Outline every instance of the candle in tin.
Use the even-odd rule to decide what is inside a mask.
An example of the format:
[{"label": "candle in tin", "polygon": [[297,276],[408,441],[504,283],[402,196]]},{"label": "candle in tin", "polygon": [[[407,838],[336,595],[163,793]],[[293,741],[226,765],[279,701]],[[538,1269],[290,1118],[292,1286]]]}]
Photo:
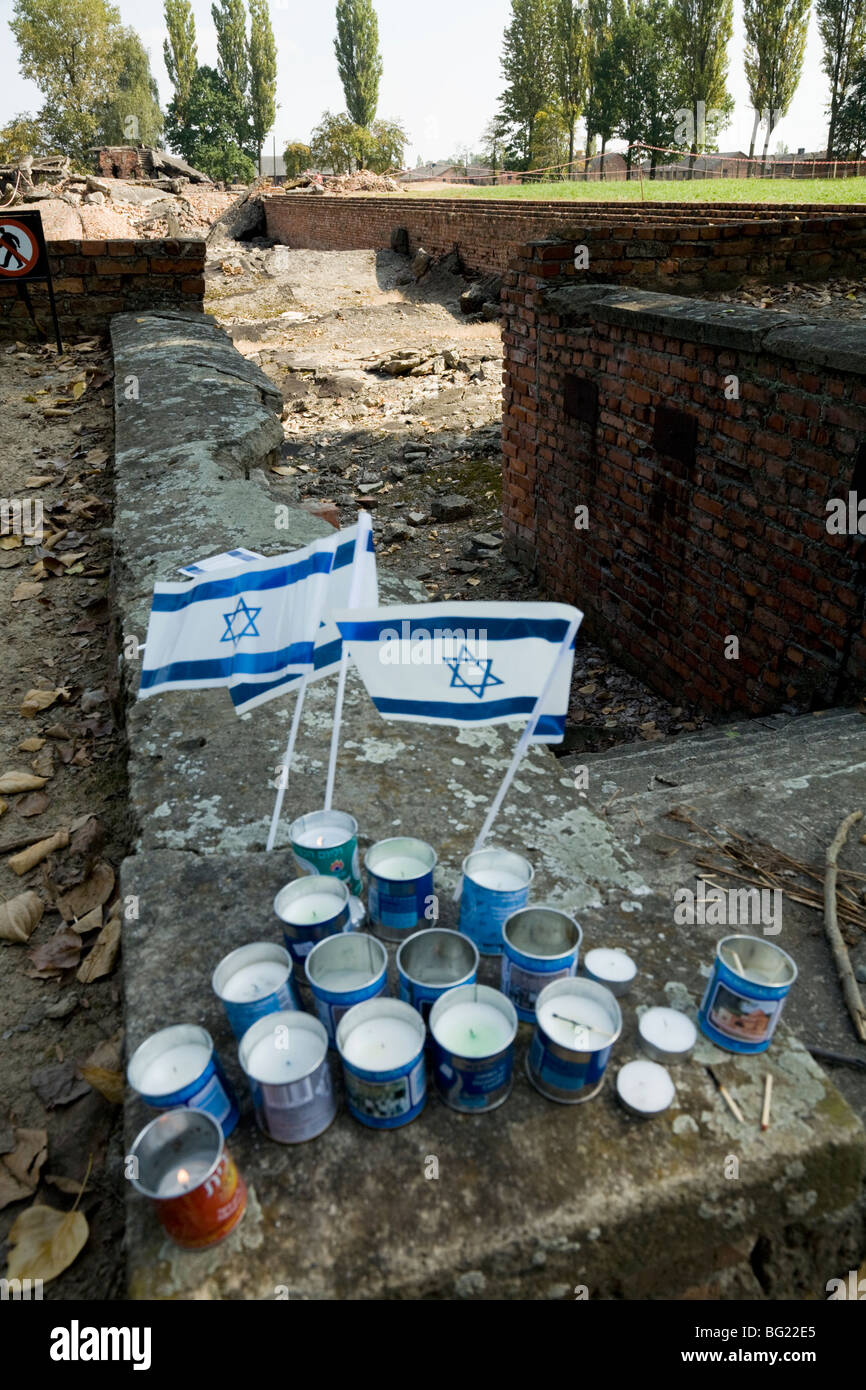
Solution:
[{"label": "candle in tin", "polygon": [[158,1031],[144,1042],[132,1055],[127,1070],[129,1085],[153,1108],[169,1110],[182,1106],[208,1112],[218,1121],[226,1135],[232,1132],[239,1118],[237,1102],[217,1056],[210,1035],[205,1029],[195,1025],[178,1025]]},{"label": "candle in tin", "polygon": [[527,1073],[533,1085],[547,1098],[563,1104],[583,1103],[596,1095],[602,1087],[612,1049],[621,1033],[622,1017],[617,999],[606,987],[588,979],[567,977],[555,981],[544,988],[537,998],[537,1025],[527,1058]]},{"label": "candle in tin", "polygon": [[357,1004],[344,1015],[337,1027],[337,1046],[342,1060],[348,1107],[352,1115],[364,1125],[374,1128],[394,1128],[407,1124],[420,1114],[426,1101],[425,1023],[418,1011],[402,1001],[381,997]]},{"label": "candle in tin", "polygon": [[418,1053],[418,1034],[415,1027],[402,1019],[387,1017],[373,1017],[359,1024],[348,1037],[343,1049],[344,1058],[356,1066],[366,1071],[385,1072],[399,1068],[410,1062]]},{"label": "candle in tin", "polygon": [[584,958],[583,969],[587,977],[607,987],[616,997],[621,997],[628,992],[637,975],[636,963],[621,949],[596,948],[587,952]]},{"label": "candle in tin", "polygon": [[400,986],[400,997],[417,1009],[426,1019],[433,1004],[446,991],[475,981],[479,959],[478,949],[472,941],[460,933],[441,928],[431,928],[415,934],[402,943],[397,953],[397,967]]},{"label": "candle in tin", "polygon": [[703,1033],[720,1048],[737,1053],[759,1053],[768,1049],[782,1013],[787,996],[797,977],[797,966],[791,957],[779,947],[764,939],[742,934],[725,938],[717,944],[715,961],[698,1014],[698,1022]]},{"label": "candle in tin", "polygon": [[502,928],[508,918],[527,904],[534,875],[532,865],[521,856],[506,850],[489,846],[469,854],[464,863],[459,925],[462,932],[471,939],[483,955],[500,955],[503,949]]},{"label": "candle in tin", "polygon": [[503,952],[501,978],[501,989],[515,1005],[519,1018],[529,1023],[535,1020],[536,1001],[542,990],[555,980],[574,976],[577,970],[582,932],[578,923],[562,910],[543,904],[527,906],[508,917],[503,928]]},{"label": "candle in tin", "polygon": [[669,1108],[675,1097],[675,1088],[672,1078],[664,1067],[653,1061],[635,1060],[622,1067],[617,1076],[617,1092],[619,1100],[630,1113],[645,1118],[660,1114]]},{"label": "candle in tin", "polygon": [[354,817],[338,810],[316,812],[295,819],[289,831],[294,858],[301,872],[313,876],[331,876],[348,883],[351,894],[357,895],[361,892],[360,863],[358,848],[358,825]]},{"label": "candle in tin", "polygon": [[420,840],[410,837],[396,837],[376,844],[366,853],[365,864],[368,874],[368,902],[371,928],[384,940],[399,941],[425,925],[434,894],[434,874],[436,855],[431,846]]},{"label": "candle in tin", "polygon": [[458,1111],[476,1113],[492,1110],[504,1103],[511,1091],[513,1074],[514,1044],[518,1026],[517,1013],[512,1003],[500,992],[484,985],[471,984],[448,991],[437,1000],[430,1012],[430,1030],[433,1041],[434,1078],[438,1093],[446,1105]]},{"label": "candle in tin", "polygon": [[204,1111],[176,1109],[166,1112],[151,1122],[137,1137],[130,1152],[132,1182],[137,1191],[149,1198],[164,1229],[171,1239],[182,1248],[194,1250],[208,1248],[225,1238],[241,1220],[246,1206],[246,1187],[225,1145],[222,1131],[217,1121]]},{"label": "candle in tin", "polygon": [[584,1052],[597,1050],[605,1046],[612,1037],[611,1021],[607,1010],[596,999],[567,995],[558,996],[537,1008],[538,1022],[552,1040],[574,1051]]},{"label": "candle in tin", "polygon": [[241,1041],[238,1054],[241,1065],[248,1079],[259,1126],[273,1140],[285,1144],[301,1143],[316,1137],[328,1128],[336,1113],[336,1104],[328,1060],[328,1036],[321,1022],[309,1014],[295,1011],[271,1013],[252,1025]]},{"label": "candle in tin", "polygon": [[646,1010],[639,1019],[639,1036],[641,1045],[647,1056],[656,1062],[674,1062],[688,1059],[692,1054],[697,1038],[697,1029],[686,1015],[674,1009],[663,1007],[655,1007]]},{"label": "candle in tin", "polygon": [[299,1008],[299,1003],[292,981],[292,963],[288,952],[281,946],[264,941],[239,948],[225,957],[215,969],[212,979],[213,990],[222,1003],[235,1036],[239,1039],[258,1018],[275,1011]]},{"label": "candle in tin", "polygon": [[386,990],[388,958],[386,949],[381,942],[367,934],[351,933],[327,938],[316,945],[306,960],[305,971],[312,993],[315,1012],[326,1029],[331,1047],[335,1047],[337,1026],[344,1015],[356,1004],[383,994]]},{"label": "candle in tin", "polygon": [[282,888],[274,901],[274,910],[283,925],[285,943],[292,956],[296,978],[303,978],[305,958],[320,940],[353,929],[350,892],[346,883],[336,877],[318,876],[298,879]]}]

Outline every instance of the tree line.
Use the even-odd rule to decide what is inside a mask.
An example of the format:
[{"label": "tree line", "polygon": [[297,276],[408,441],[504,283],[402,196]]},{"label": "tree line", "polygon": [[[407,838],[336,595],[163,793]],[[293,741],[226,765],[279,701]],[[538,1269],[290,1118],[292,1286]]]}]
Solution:
[{"label": "tree line", "polygon": [[[733,35],[733,0],[512,0],[511,18],[504,35],[502,66],[506,84],[497,113],[484,132],[484,159],[494,167],[524,170],[573,166],[578,122],[585,127],[587,159],[599,155],[602,171],[607,143],[613,138],[651,147],[689,149],[692,164],[699,153],[717,148],[717,137],[734,111],[728,87],[730,41]],[[772,131],[789,109],[802,75],[811,0],[745,0],[745,73],[755,117],[749,154],[754,157],[760,126],[764,125],[764,160]],[[824,69],[830,83],[828,159],[862,153],[866,139],[866,0],[815,0]],[[666,156],[650,152],[651,174]],[[630,168],[635,153],[630,147],[625,158]]]}]

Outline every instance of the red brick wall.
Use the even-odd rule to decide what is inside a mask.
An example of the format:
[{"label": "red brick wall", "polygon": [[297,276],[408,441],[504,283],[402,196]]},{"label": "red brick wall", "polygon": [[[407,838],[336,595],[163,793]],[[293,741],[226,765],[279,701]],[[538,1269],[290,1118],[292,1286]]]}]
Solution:
[{"label": "red brick wall", "polygon": [[589,247],[589,278],[596,282],[623,282],[650,287],[705,288],[740,282],[744,274],[776,278],[817,278],[833,273],[849,273],[866,264],[866,210],[840,206],[757,205],[623,204],[362,196],[355,197],[276,194],[263,198],[269,235],[289,246],[321,250],[388,248],[394,228],[407,228],[412,252],[422,246],[437,257],[457,249],[469,272],[504,272],[519,246],[548,236],[568,237]]},{"label": "red brick wall", "polygon": [[[182,308],[198,311],[203,310],[205,242],[198,240],[51,241],[48,246],[62,335],[69,340],[106,333],[113,314],[139,309]],[[32,324],[13,284],[0,281],[0,338],[34,338]],[[46,285],[42,282],[30,284],[30,293],[38,318],[54,340]]]},{"label": "red brick wall", "polygon": [[[505,529],[511,554],[535,565],[545,594],[580,606],[588,615],[587,630],[665,695],[724,710],[768,711],[790,701],[801,707],[854,698],[866,685],[866,539],[827,534],[827,500],[847,496],[860,476],[860,496],[866,494],[866,329],[824,323],[797,328],[781,314],[611,288],[576,286],[570,244],[525,247],[506,278],[506,384],[503,428]],[[694,455],[655,437],[661,411],[674,409],[694,420]],[[575,530],[575,508],[589,508],[589,530]],[[739,638],[739,660],[725,659],[727,637]],[[740,398],[727,398],[734,376]]]}]

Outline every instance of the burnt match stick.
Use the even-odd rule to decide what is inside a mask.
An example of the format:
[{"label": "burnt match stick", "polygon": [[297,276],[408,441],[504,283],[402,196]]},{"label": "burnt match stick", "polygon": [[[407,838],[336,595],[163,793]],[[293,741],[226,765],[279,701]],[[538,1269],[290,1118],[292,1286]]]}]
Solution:
[{"label": "burnt match stick", "polygon": [[773,1077],[771,1073],[767,1073],[765,1080],[765,1086],[763,1108],[761,1123],[761,1130],[766,1131],[770,1126],[770,1113],[773,1083]]},{"label": "burnt match stick", "polygon": [[719,1081],[711,1067],[707,1066],[706,1069],[712,1080],[716,1088],[719,1092],[733,1115],[741,1123],[745,1123],[745,1118],[737,1103],[724,1085]]}]

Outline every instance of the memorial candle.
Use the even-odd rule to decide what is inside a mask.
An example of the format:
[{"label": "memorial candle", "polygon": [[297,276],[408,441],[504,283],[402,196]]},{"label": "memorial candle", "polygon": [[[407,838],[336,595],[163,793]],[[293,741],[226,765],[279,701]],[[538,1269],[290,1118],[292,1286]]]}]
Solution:
[{"label": "memorial candle", "polygon": [[136,1080],[136,1087],[141,1093],[153,1096],[169,1095],[190,1085],[200,1077],[209,1063],[211,1051],[205,1043],[187,1042],[169,1048],[155,1057],[145,1065]]},{"label": "memorial candle", "polygon": [[653,1061],[669,1062],[685,1060],[691,1055],[697,1039],[697,1029],[685,1014],[671,1008],[656,1007],[646,1010],[639,1020],[639,1035],[642,1048]]},{"label": "memorial candle", "polygon": [[416,1028],[401,1019],[383,1016],[362,1022],[350,1033],[342,1049],[345,1058],[360,1069],[373,1072],[384,1072],[398,1069],[406,1065],[419,1053],[419,1036]]},{"label": "memorial candle", "polygon": [[586,953],[584,960],[584,971],[587,977],[607,987],[617,998],[627,993],[637,974],[637,968],[633,959],[620,949],[596,948]]},{"label": "memorial candle", "polygon": [[660,1114],[669,1108],[675,1098],[675,1088],[672,1080],[665,1068],[652,1061],[636,1060],[626,1064],[617,1075],[617,1094],[624,1107],[632,1113],[645,1118]]}]

